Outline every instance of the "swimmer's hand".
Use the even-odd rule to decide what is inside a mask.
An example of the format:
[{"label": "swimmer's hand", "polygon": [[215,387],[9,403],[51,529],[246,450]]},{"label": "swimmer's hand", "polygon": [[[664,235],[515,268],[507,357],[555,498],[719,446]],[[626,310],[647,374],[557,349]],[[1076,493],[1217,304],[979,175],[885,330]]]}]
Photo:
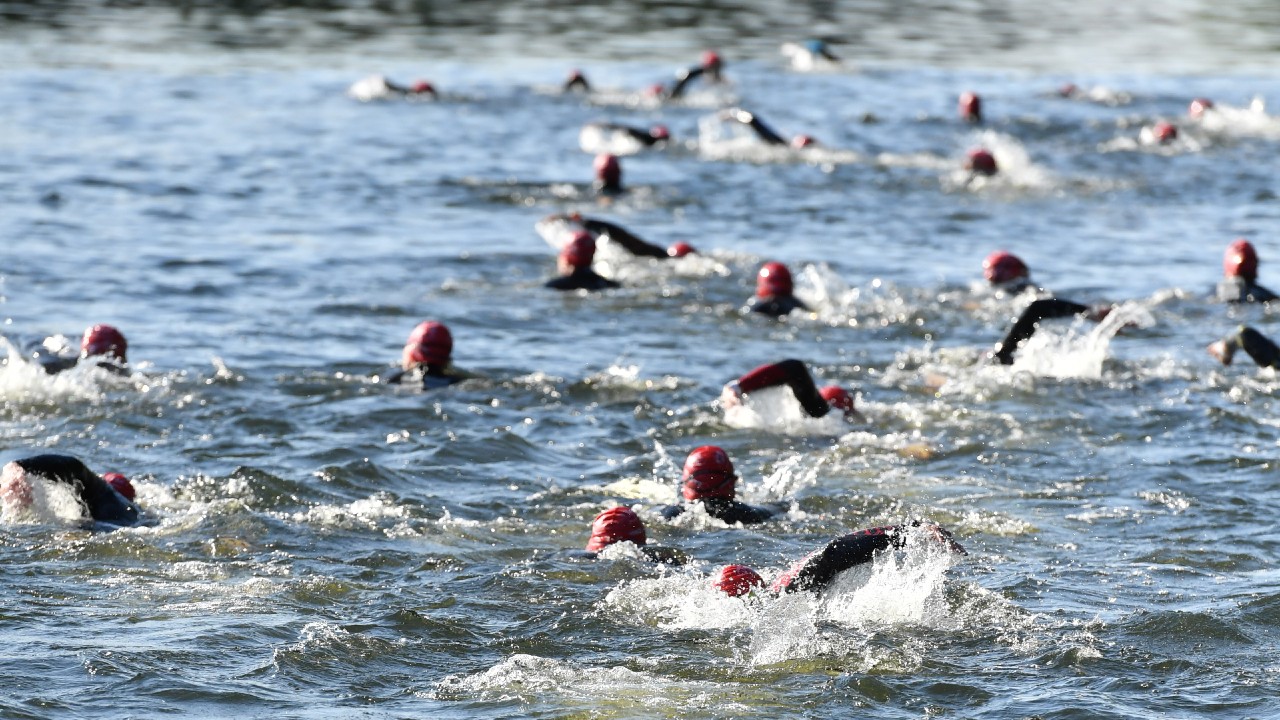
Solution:
[{"label": "swimmer's hand", "polygon": [[1230,340],[1220,340],[1208,346],[1207,352],[1225,366],[1231,366],[1235,352],[1238,348],[1237,344]]},{"label": "swimmer's hand", "polygon": [[734,407],[738,407],[742,405],[742,393],[738,381],[734,381],[725,385],[720,396],[720,403],[723,408],[727,410]]}]

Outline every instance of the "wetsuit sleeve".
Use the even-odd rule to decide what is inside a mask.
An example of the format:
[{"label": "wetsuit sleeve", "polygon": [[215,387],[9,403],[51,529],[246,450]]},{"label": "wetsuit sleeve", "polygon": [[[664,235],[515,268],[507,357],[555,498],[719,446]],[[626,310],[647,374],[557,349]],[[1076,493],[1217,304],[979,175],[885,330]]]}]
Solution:
[{"label": "wetsuit sleeve", "polygon": [[94,520],[119,525],[133,525],[139,521],[140,512],[137,507],[118,494],[111,486],[90,470],[78,458],[62,455],[48,454],[17,460],[17,464],[27,472],[71,487],[86,506]]},{"label": "wetsuit sleeve", "polygon": [[1003,340],[997,345],[994,356],[1002,364],[1008,365],[1013,363],[1014,352],[1021,343],[1033,336],[1039,323],[1043,320],[1084,314],[1089,310],[1088,306],[1073,302],[1054,298],[1035,300],[1024,310]]},{"label": "wetsuit sleeve", "polygon": [[545,287],[558,290],[575,290],[579,289],[594,290],[612,289],[622,287],[619,283],[599,275],[589,268],[581,268],[568,275],[558,277],[546,282]]},{"label": "wetsuit sleeve", "polygon": [[1258,302],[1262,303],[1269,302],[1276,300],[1280,297],[1268,289],[1259,285],[1253,284],[1248,287],[1248,291],[1245,299],[1250,302]]},{"label": "wetsuit sleeve", "polygon": [[674,99],[682,96],[688,84],[702,75],[706,71],[701,67],[694,67],[680,71],[677,75],[677,81],[669,93],[669,97]]},{"label": "wetsuit sleeve", "polygon": [[777,363],[760,366],[739,378],[737,382],[741,392],[747,393],[784,384],[788,385],[807,413],[813,417],[822,417],[829,413],[830,407],[826,400],[822,398],[811,375],[803,362],[795,359],[789,359]]},{"label": "wetsuit sleeve", "polygon": [[1280,369],[1280,348],[1272,341],[1251,327],[1242,327],[1235,338],[1240,347],[1250,356],[1259,367]]},{"label": "wetsuit sleeve", "polygon": [[729,524],[740,523],[746,525],[764,522],[776,516],[776,511],[770,508],[750,505],[734,500],[728,500],[717,498],[709,498],[702,501],[706,510],[709,515]]},{"label": "wetsuit sleeve", "polygon": [[682,514],[685,510],[685,507],[681,504],[674,504],[665,506],[664,506],[658,510],[659,514],[665,519],[670,520],[675,518]]},{"label": "wetsuit sleeve", "polygon": [[585,229],[597,235],[606,235],[611,240],[616,242],[633,255],[643,257],[651,257],[667,259],[668,255],[665,249],[644,240],[615,224],[604,221],[589,219],[583,219],[582,224]]},{"label": "wetsuit sleeve", "polygon": [[747,123],[758,136],[767,143],[773,145],[788,145],[787,141],[778,134],[756,116],[752,115],[750,121]]},{"label": "wetsuit sleeve", "polygon": [[799,569],[789,572],[781,589],[786,592],[807,591],[818,591],[829,585],[839,573],[861,564],[873,561],[875,553],[891,546],[901,547],[903,540],[900,526],[866,529],[837,538],[803,561]]}]

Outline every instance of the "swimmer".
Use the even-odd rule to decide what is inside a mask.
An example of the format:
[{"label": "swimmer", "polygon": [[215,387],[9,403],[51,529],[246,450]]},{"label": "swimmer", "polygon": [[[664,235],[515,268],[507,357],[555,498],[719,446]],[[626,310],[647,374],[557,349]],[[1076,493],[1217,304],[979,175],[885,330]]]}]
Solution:
[{"label": "swimmer", "polygon": [[1162,121],[1151,126],[1143,127],[1139,134],[1139,142],[1145,145],[1163,145],[1171,143],[1178,138],[1178,132],[1177,127],[1170,123]]},{"label": "swimmer", "polygon": [[959,96],[958,103],[958,112],[959,116],[962,120],[971,124],[979,124],[983,122],[982,111],[982,102],[980,96],[972,92],[964,92]]},{"label": "swimmer", "polygon": [[842,61],[831,51],[827,43],[819,39],[810,39],[802,44],[784,43],[780,49],[781,53],[790,60],[792,67],[797,70],[804,71],[811,70],[824,64],[837,65]]},{"label": "swimmer", "polygon": [[721,111],[719,119],[739,123],[748,127],[765,143],[774,146],[790,147],[797,149],[814,146],[818,143],[809,135],[799,135],[788,141],[763,122],[759,117],[750,112],[740,108],[731,108]]},{"label": "swimmer", "polygon": [[578,69],[572,69],[561,88],[565,92],[577,92],[588,93],[592,89],[584,74]]},{"label": "swimmer", "polygon": [[855,409],[853,396],[841,387],[832,384],[818,389],[812,376],[803,362],[793,359],[760,366],[724,386],[720,399],[722,404],[726,408],[742,405],[743,396],[767,388],[787,385],[808,415],[815,418],[823,417],[834,409],[842,411],[845,419],[851,421],[860,421],[864,417]]},{"label": "swimmer", "polygon": [[70,487],[92,521],[114,526],[135,526],[145,521],[145,516],[134,502],[136,491],[126,477],[118,473],[110,473],[101,477],[91,471],[78,458],[56,454],[43,454],[8,462],[0,472],[0,499],[8,513],[20,512],[33,504],[32,476]]},{"label": "swimmer", "polygon": [[1205,115],[1215,108],[1215,104],[1212,100],[1205,98],[1196,98],[1189,103],[1188,110],[1188,116],[1195,120],[1203,119]]},{"label": "swimmer", "polygon": [[1259,259],[1254,246],[1247,240],[1240,238],[1229,245],[1224,256],[1224,277],[1217,286],[1215,294],[1218,301],[1231,303],[1252,302],[1269,302],[1277,299],[1277,295],[1268,289],[1257,284],[1257,278]]},{"label": "swimmer", "polygon": [[48,338],[33,347],[29,348],[28,356],[48,374],[52,375],[72,368],[92,358],[95,365],[114,374],[125,375],[129,373],[127,366],[127,341],[121,332],[111,325],[99,324],[86,329],[82,337],[79,355],[70,354],[60,338]]},{"label": "swimmer", "polygon": [[595,177],[593,186],[596,191],[603,194],[617,194],[623,191],[622,180],[622,170],[618,158],[611,154],[603,153],[596,156],[593,162],[593,169]]},{"label": "swimmer", "polygon": [[617,506],[604,511],[596,516],[592,524],[592,533],[584,552],[575,553],[576,557],[583,559],[596,559],[603,549],[616,543],[627,542],[634,544],[647,559],[653,562],[677,565],[685,563],[688,558],[681,550],[648,544],[645,528],[639,516],[630,508]]},{"label": "swimmer", "polygon": [[683,257],[697,252],[688,242],[678,242],[665,249],[655,244],[645,241],[619,225],[595,218],[584,217],[577,213],[565,215],[550,215],[544,221],[560,220],[577,224],[597,238],[604,237],[620,246],[632,255],[639,257],[649,257],[657,259],[671,259]]},{"label": "swimmer", "polygon": [[[937,525],[915,520],[907,524],[861,530],[839,537],[795,564],[776,579],[769,588],[773,593],[820,592],[831,585],[839,574],[847,570],[873,561],[878,553],[890,548],[899,549],[906,547],[912,530],[919,527],[933,541],[955,554],[967,554],[963,547],[956,542],[950,532]],[[730,566],[721,569],[712,585],[732,596],[746,595],[764,584],[758,573],[745,566]]]},{"label": "swimmer", "polygon": [[737,479],[732,462],[722,448],[707,445],[700,447],[691,452],[684,465],[682,479],[682,496],[686,502],[661,508],[660,513],[665,519],[673,519],[686,511],[689,503],[701,503],[707,514],[728,524],[754,524],[766,521],[777,515],[784,508],[753,506],[735,500]]},{"label": "swimmer", "polygon": [[1232,334],[1208,346],[1207,351],[1225,366],[1231,365],[1236,352],[1243,349],[1260,368],[1280,369],[1280,347],[1252,327],[1242,325]]},{"label": "swimmer", "polygon": [[587,124],[583,129],[592,128],[597,129],[603,133],[619,133],[627,137],[645,147],[653,147],[657,145],[666,145],[670,140],[670,131],[665,125],[658,124],[648,129],[639,128],[623,124],[615,123],[596,122]]},{"label": "swimmer", "polygon": [[810,310],[806,304],[794,296],[793,280],[789,269],[780,262],[766,262],[758,272],[755,300],[750,307],[751,312],[764,314],[776,318],[780,318],[795,310]]},{"label": "swimmer", "polygon": [[1036,287],[1029,277],[1029,269],[1021,259],[1009,252],[1001,250],[992,253],[983,260],[983,273],[991,288],[999,292],[1011,294],[1018,294],[1028,289],[1035,289]]},{"label": "swimmer", "polygon": [[385,99],[392,97],[405,97],[438,99],[437,91],[431,83],[424,80],[419,80],[407,86],[394,83],[382,75],[374,75],[363,79],[353,84],[348,91],[349,96],[361,101]]},{"label": "swimmer", "polygon": [[601,290],[622,287],[619,283],[599,275],[591,267],[595,255],[596,245],[594,238],[589,232],[583,230],[575,233],[559,254],[557,262],[560,276],[546,282],[545,287],[558,290]]},{"label": "swimmer", "polygon": [[996,175],[999,169],[994,155],[988,150],[984,148],[973,148],[968,151],[962,168],[970,172],[970,181],[978,176],[989,177]]},{"label": "swimmer", "polygon": [[1006,336],[995,347],[992,357],[1001,364],[1010,365],[1014,362],[1013,356],[1020,344],[1034,335],[1041,320],[1080,316],[1100,323],[1114,308],[1110,305],[1089,306],[1056,298],[1042,298],[1034,301],[1024,310]]},{"label": "swimmer", "polygon": [[434,321],[425,321],[414,327],[403,348],[400,368],[387,376],[384,381],[389,384],[397,383],[408,384],[419,383],[425,389],[441,388],[476,376],[454,367],[451,362],[453,343],[450,331],[444,324]]},{"label": "swimmer", "polygon": [[676,82],[670,90],[663,93],[667,99],[676,99],[682,97],[689,84],[699,78],[703,78],[713,83],[721,83],[725,80],[722,74],[724,63],[718,54],[713,51],[707,51],[702,54],[700,65],[678,71]]}]

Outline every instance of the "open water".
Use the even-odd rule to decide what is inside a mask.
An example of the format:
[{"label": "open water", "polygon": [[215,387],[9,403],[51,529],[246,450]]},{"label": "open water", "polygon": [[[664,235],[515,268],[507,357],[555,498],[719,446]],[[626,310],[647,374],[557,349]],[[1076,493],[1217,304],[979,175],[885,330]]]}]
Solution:
[{"label": "open water", "polygon": [[[0,525],[0,715],[6,718],[227,717],[477,717],[1280,718],[1277,376],[1242,358],[1224,369],[1203,348],[1243,322],[1280,336],[1273,311],[1208,301],[1227,243],[1246,235],[1260,248],[1263,284],[1280,284],[1279,116],[1277,8],[1273,2],[914,3],[521,3],[0,4],[0,315],[11,346],[109,321],[129,336],[132,377],[82,369],[46,378],[9,349],[0,373],[0,460],[52,450],[131,475],[154,526],[87,532],[55,498]],[[709,590],[707,576],[725,562],[750,562],[769,577],[837,534],[917,518],[949,526],[971,554],[955,560],[914,552],[888,554],[815,597],[728,599]],[[669,264],[624,259],[602,248],[600,267],[626,288],[592,296],[544,291],[555,254],[534,228],[546,214],[573,211],[614,220],[653,242],[691,241],[703,256]],[[1106,323],[1048,322],[1011,368],[983,359],[1027,299],[995,297],[981,287],[981,258],[1003,247],[1026,259],[1037,282],[1068,299],[1122,304]],[[663,522],[685,453],[707,442],[723,445],[738,464],[746,500],[790,502],[785,519],[743,530],[694,513]],[[867,424],[803,420],[783,396],[754,398],[753,413],[727,415],[715,402],[722,384],[759,364],[802,358],[822,380],[856,387]],[[412,326],[427,318],[451,325],[457,364],[486,378],[431,392],[379,384]],[[595,120],[669,125],[675,146],[623,157],[627,194],[597,199],[578,131]],[[596,513],[618,502],[637,506],[654,541],[688,551],[690,566],[664,570],[611,550],[601,562],[574,562]],[[815,311],[777,323],[742,313],[761,261],[786,261]],[[733,83],[663,106],[641,92],[717,47]],[[750,108],[785,134],[813,134],[824,146],[802,153],[761,148],[714,119],[730,103]],[[435,82],[440,102],[356,102],[345,91],[370,73]],[[822,35],[846,62],[814,73],[790,69],[778,46]],[[974,145],[993,148],[1003,174],[969,183],[958,164]],[[982,93],[988,122],[974,128],[955,119],[957,94]],[[1171,145],[1141,145],[1140,129],[1164,118],[1182,130]],[[571,67],[582,67],[598,91],[568,96],[555,89]],[[1195,122],[1185,110],[1196,96],[1214,98],[1219,112]],[[1086,98],[1058,97],[1062,83],[1076,82]]]}]

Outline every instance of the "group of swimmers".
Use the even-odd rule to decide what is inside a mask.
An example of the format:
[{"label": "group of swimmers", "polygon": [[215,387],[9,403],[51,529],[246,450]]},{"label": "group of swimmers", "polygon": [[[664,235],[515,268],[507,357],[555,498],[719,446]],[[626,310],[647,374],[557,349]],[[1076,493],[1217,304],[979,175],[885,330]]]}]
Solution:
[{"label": "group of swimmers", "polygon": [[[110,526],[135,525],[146,521],[130,481],[118,473],[97,475],[76,458],[60,455],[38,455],[10,462],[0,469],[0,497],[7,505],[28,506],[34,501],[33,475],[69,488],[94,522]],[[772,592],[820,591],[844,570],[870,561],[878,551],[905,547],[912,537],[922,537],[952,553],[965,553],[949,532],[936,525],[917,520],[904,524],[860,530],[837,537],[797,563],[771,583]],[[725,450],[709,444],[692,450],[683,465],[680,502],[656,509],[658,516],[669,521],[694,508],[728,525],[758,524],[777,517],[784,508],[746,504],[737,499],[737,473]],[[619,287],[618,283],[593,271],[598,239],[604,238],[638,257],[678,260],[698,251],[683,241],[666,248],[650,243],[614,222],[572,214],[554,217],[577,226],[558,254],[558,275],[545,283],[550,289],[596,291]],[[992,287],[1009,294],[1037,293],[991,354],[998,363],[1011,364],[1016,351],[1046,319],[1073,316],[1103,319],[1111,306],[1089,306],[1047,295],[1033,284],[1027,264],[1012,254],[1000,250],[983,261],[984,275]],[[848,390],[833,384],[819,388],[802,360],[789,359],[757,367],[725,385],[719,401],[727,408],[742,404],[744,396],[772,387],[787,387],[809,417],[823,417],[836,410],[848,421],[863,421]],[[384,381],[438,389],[475,376],[452,364],[453,337],[447,325],[431,319],[415,327],[404,345],[398,369],[386,375]],[[115,373],[127,372],[127,342],[119,329],[97,324],[84,332],[78,355],[41,345],[27,354],[48,373],[57,373],[88,361]],[[612,507],[595,517],[585,553],[591,557],[613,544],[630,541],[647,557],[662,564],[683,562],[682,552],[648,543],[643,520],[629,507]],[[1239,239],[1228,248],[1216,297],[1225,302],[1270,302],[1278,297],[1257,283],[1258,256],[1250,242]],[[758,269],[751,312],[775,318],[810,309],[796,296],[791,272],[782,262],[768,261]],[[1261,366],[1280,367],[1280,347],[1252,328],[1243,327],[1209,347],[1210,354],[1227,365],[1241,349]],[[716,53],[706,53],[699,65],[680,71],[673,86],[653,90],[660,98],[680,98],[693,80],[721,81],[724,63]],[[749,567],[733,564],[722,567],[712,579],[713,587],[737,597],[763,587],[763,578]],[[750,112],[735,108],[721,112],[721,118],[748,126],[768,144],[807,148],[814,140],[804,135],[788,141]],[[603,191],[621,189],[621,166],[615,156],[604,154],[595,159],[596,186]],[[403,87],[382,79],[378,91],[406,96],[436,97],[435,87],[424,81]],[[969,152],[966,167],[976,174],[991,175],[998,171],[994,157],[983,148]],[[617,126],[643,145],[665,142],[670,136],[664,125],[642,130]],[[959,100],[959,115],[968,122],[982,122],[982,103],[976,94],[964,93]],[[565,85],[570,90],[590,88],[584,76],[577,72]]]}]

